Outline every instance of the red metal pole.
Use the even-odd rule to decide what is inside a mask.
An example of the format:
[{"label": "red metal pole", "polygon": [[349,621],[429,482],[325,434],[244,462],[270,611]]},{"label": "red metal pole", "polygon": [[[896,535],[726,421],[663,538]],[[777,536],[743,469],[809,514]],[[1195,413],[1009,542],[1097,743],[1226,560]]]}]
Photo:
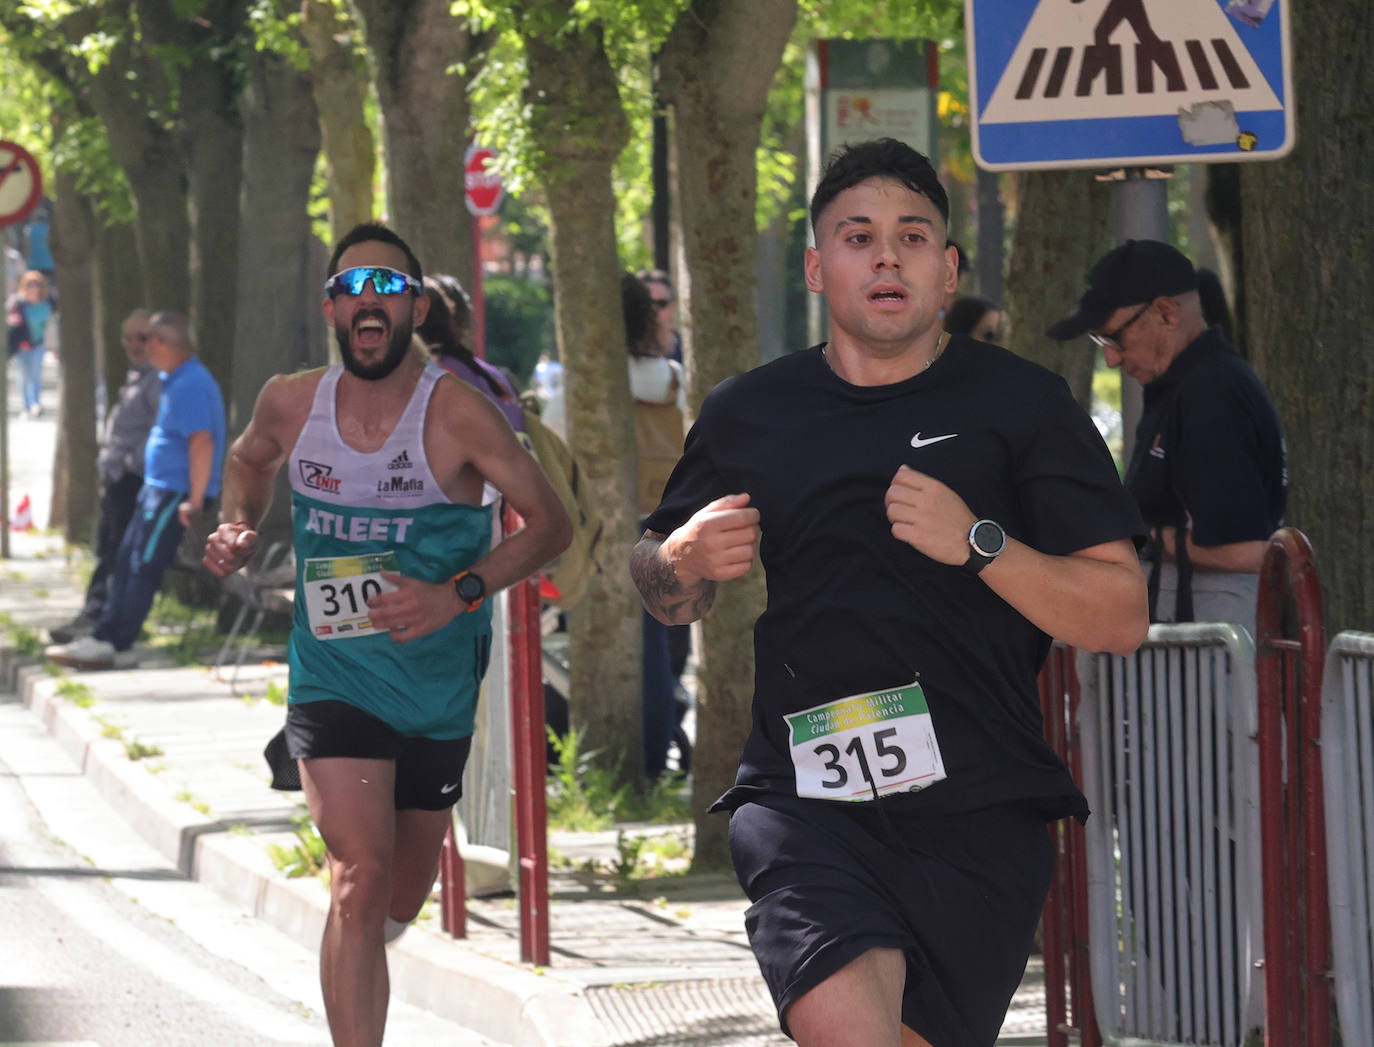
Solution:
[{"label": "red metal pole", "polygon": [[[1074,944],[1071,967],[1074,1024],[1080,1033],[1080,1047],[1101,1047],[1102,1042],[1096,1014],[1091,978],[1090,940],[1086,858],[1086,834],[1083,826],[1073,821],[1066,821],[1067,835],[1070,846],[1070,889],[1072,901]],[[1080,683],[1076,672],[1076,654],[1074,648],[1064,647],[1062,669],[1068,709],[1067,719],[1069,766],[1075,782],[1082,782],[1082,743],[1078,725],[1081,699]]]},{"label": "red metal pole", "polygon": [[[1321,691],[1325,651],[1325,633],[1320,584],[1310,543],[1299,530],[1283,527],[1271,537],[1261,570],[1256,639],[1259,712],[1266,976],[1267,1043],[1280,1047],[1326,1047],[1330,1040],[1330,929],[1320,752]],[[1286,577],[1298,606],[1298,640],[1281,637],[1281,594]]]},{"label": "red metal pole", "polygon": [[1261,573],[1257,610],[1256,641],[1257,710],[1261,807],[1261,854],[1264,928],[1266,1041],[1272,1047],[1295,1047],[1290,1010],[1294,996],[1290,982],[1290,951],[1288,939],[1288,918],[1291,895],[1286,858],[1288,812],[1283,777],[1283,671],[1280,638],[1282,547],[1269,547]]},{"label": "red metal pole", "polygon": [[[1051,823],[1048,828],[1054,847],[1056,865],[1042,915],[1043,960],[1046,998],[1047,1047],[1067,1047],[1066,954],[1071,937],[1068,926],[1070,921],[1065,910],[1070,901],[1064,883],[1067,857],[1066,828],[1062,823]],[[1052,649],[1038,679],[1046,742],[1063,758],[1062,716],[1063,710],[1056,649]]]},{"label": "red metal pole", "polygon": [[[1056,847],[1056,868],[1043,918],[1048,1047],[1067,1047],[1070,1033],[1078,1031],[1082,1047],[1100,1047],[1101,1041],[1094,1009],[1090,970],[1085,835],[1081,826],[1066,819],[1050,828]],[[1076,782],[1082,779],[1081,739],[1077,729],[1080,692],[1075,663],[1075,649],[1055,643],[1039,679],[1046,740],[1067,765]],[[1072,1021],[1069,1017],[1069,1000],[1072,1005]]]},{"label": "red metal pole", "polygon": [[440,882],[441,924],[444,931],[454,938],[466,938],[465,870],[463,860],[456,841],[452,824],[450,826],[441,849],[440,862]]},{"label": "red metal pole", "polygon": [[[539,581],[537,576],[509,589],[512,688],[513,780],[519,860],[519,893],[522,961],[542,966],[549,964],[550,951],[545,779],[546,775],[544,715],[540,637]],[[508,509],[508,532],[519,527],[518,517]]]},{"label": "red metal pole", "polygon": [[1302,691],[1299,708],[1301,737],[1302,809],[1303,836],[1302,845],[1306,926],[1304,957],[1304,994],[1306,1002],[1306,1043],[1311,1047],[1323,1047],[1330,1042],[1331,979],[1331,941],[1321,757],[1321,707],[1326,647],[1322,593],[1311,544],[1298,530],[1286,528],[1298,549],[1288,557],[1292,566],[1292,583],[1298,607]]}]

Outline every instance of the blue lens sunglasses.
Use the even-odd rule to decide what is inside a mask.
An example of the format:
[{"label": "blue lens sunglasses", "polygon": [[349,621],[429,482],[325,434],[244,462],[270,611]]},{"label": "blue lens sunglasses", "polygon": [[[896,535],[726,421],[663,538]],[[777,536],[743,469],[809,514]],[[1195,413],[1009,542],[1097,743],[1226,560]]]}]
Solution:
[{"label": "blue lens sunglasses", "polygon": [[423,287],[421,283],[407,274],[385,266],[360,266],[344,270],[331,277],[325,284],[326,295],[331,299],[340,294],[360,295],[369,281],[378,295],[396,295],[408,293],[419,295],[423,293]]}]

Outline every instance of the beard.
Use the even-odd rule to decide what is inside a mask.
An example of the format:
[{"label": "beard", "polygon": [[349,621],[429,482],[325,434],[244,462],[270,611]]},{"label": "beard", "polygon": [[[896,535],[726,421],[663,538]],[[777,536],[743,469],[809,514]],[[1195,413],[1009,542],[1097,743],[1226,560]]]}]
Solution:
[{"label": "beard", "polygon": [[388,316],[380,309],[356,313],[353,319],[355,324],[361,319],[375,316],[388,325],[391,335],[386,355],[382,360],[374,364],[363,364],[356,358],[351,345],[351,331],[336,326],[335,333],[343,364],[350,373],[363,380],[372,381],[382,380],[394,372],[404,359],[409,349],[413,331],[413,324],[409,322],[391,329]]}]

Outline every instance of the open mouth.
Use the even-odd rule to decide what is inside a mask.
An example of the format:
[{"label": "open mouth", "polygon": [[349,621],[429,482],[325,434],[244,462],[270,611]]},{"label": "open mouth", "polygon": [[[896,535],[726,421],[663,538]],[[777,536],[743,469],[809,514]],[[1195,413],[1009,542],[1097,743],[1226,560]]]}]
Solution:
[{"label": "open mouth", "polygon": [[360,348],[381,346],[386,343],[388,335],[388,326],[384,315],[374,312],[369,312],[355,317],[353,328],[353,336],[354,344]]},{"label": "open mouth", "polygon": [[875,289],[869,293],[868,299],[873,302],[883,304],[899,304],[907,300],[907,294],[903,289],[893,286],[883,286]]}]

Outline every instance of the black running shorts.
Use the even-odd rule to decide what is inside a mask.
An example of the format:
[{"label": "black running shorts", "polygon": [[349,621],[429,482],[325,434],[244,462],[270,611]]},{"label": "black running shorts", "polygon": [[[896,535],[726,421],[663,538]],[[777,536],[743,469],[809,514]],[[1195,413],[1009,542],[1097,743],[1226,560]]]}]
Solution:
[{"label": "black running shorts", "polygon": [[343,701],[324,700],[288,705],[285,733],[287,751],[292,760],[335,757],[392,760],[396,762],[395,809],[445,810],[457,802],[462,792],[462,777],[471,747],[471,737],[447,740],[402,736],[381,720]]},{"label": "black running shorts", "polygon": [[750,942],[787,1033],[786,1012],[789,1004],[871,948],[890,947],[905,951],[907,976],[901,1020],[936,1047],[992,1047],[1024,971],[1052,874],[1054,854],[1044,818],[1029,807],[1005,806],[953,817],[931,818],[878,810],[871,804],[845,804],[774,796],[740,806],[731,816],[729,840],[737,876],[752,904],[744,917]]}]

